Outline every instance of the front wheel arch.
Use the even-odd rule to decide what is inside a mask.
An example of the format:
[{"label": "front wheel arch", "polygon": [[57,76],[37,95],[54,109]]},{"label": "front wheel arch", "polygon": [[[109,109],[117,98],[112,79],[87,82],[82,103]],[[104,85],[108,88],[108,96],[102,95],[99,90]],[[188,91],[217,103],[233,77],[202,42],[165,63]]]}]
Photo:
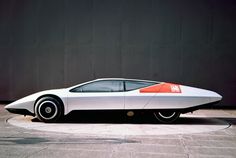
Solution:
[{"label": "front wheel arch", "polygon": [[[41,98],[46,97],[51,97],[55,99],[59,102],[60,102],[61,106],[62,104],[63,115],[64,113],[65,108],[64,110],[64,104],[60,97],[56,96],[58,95],[49,94],[45,94],[47,95],[43,95],[39,97],[38,97],[34,103],[34,110],[36,105],[36,104]],[[35,110],[34,113],[35,115]]]},{"label": "front wheel arch", "polygon": [[[56,102],[58,102],[58,106],[61,106],[59,107],[60,111],[60,115],[61,113],[60,118],[61,119],[64,115],[64,109],[65,111],[64,106],[64,104],[60,97],[59,97],[55,95],[47,94],[49,95],[43,95],[37,98],[37,99],[34,104],[34,116],[38,117],[37,116],[36,108],[38,101],[39,103],[42,99],[46,98],[50,98],[55,99]],[[47,121],[39,119],[42,121],[47,122],[56,122],[54,121],[49,121],[51,120]],[[57,118],[56,121],[58,120]]]}]

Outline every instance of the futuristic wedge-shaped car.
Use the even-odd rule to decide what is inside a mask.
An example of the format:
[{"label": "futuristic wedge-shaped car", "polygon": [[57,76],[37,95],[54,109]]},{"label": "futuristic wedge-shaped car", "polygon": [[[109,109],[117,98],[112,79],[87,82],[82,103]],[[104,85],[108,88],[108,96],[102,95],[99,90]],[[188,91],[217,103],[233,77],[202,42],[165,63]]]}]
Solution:
[{"label": "futuristic wedge-shaped car", "polygon": [[31,115],[35,116],[40,120],[44,122],[56,122],[58,119],[74,110],[123,110],[127,112],[127,115],[132,115],[136,111],[143,111],[148,112],[154,116],[158,120],[163,123],[170,123],[174,121],[179,117],[181,113],[184,113],[199,109],[203,106],[218,102],[222,99],[222,96],[212,91],[196,88],[170,83],[133,79],[111,78],[107,78],[105,79],[98,79],[80,84],[69,88],[43,91],[33,94],[16,101],[10,104],[5,107],[9,112],[26,115]]}]

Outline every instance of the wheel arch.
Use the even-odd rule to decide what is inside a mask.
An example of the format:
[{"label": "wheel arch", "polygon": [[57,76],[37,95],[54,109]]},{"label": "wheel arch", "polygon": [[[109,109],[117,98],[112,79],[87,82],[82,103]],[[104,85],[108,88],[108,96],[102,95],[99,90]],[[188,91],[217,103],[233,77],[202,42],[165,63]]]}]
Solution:
[{"label": "wheel arch", "polygon": [[64,104],[61,98],[56,95],[52,94],[47,94],[43,95],[37,98],[35,102],[34,103],[34,115],[35,113],[35,108],[36,104],[41,98],[46,97],[51,97],[55,99],[61,104],[62,108],[62,114],[64,114],[65,110]]}]

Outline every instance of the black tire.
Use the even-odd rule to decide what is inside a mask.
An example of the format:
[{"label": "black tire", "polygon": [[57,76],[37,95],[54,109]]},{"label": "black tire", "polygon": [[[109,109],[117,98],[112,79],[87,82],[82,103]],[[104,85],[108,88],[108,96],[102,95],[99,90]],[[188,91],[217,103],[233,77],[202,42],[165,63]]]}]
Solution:
[{"label": "black tire", "polygon": [[162,123],[172,123],[178,119],[180,115],[180,113],[176,111],[157,111],[153,112],[154,115],[157,120]]},{"label": "black tire", "polygon": [[41,97],[43,98],[39,99],[35,105],[35,112],[36,116],[40,121],[48,123],[52,123],[55,122],[60,119],[63,115],[63,109],[61,103],[56,99],[52,97]]}]

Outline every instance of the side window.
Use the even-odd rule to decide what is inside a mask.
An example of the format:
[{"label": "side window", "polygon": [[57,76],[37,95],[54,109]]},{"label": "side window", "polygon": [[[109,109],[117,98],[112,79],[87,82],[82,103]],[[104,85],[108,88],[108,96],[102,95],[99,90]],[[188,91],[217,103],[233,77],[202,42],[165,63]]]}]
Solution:
[{"label": "side window", "polygon": [[145,87],[150,86],[156,84],[155,82],[150,82],[136,81],[125,81],[125,90],[127,91],[134,90]]},{"label": "side window", "polygon": [[97,81],[84,85],[78,87],[71,90],[73,92],[120,92],[124,91],[124,89],[123,82],[121,81],[116,81],[110,80],[112,81]]}]

